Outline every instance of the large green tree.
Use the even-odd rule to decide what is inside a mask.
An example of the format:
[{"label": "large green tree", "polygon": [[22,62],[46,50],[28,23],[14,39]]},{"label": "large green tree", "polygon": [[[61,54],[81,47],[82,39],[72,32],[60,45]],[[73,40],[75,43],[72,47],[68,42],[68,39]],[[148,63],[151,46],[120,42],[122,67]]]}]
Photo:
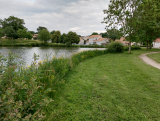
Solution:
[{"label": "large green tree", "polygon": [[101,23],[106,23],[106,27],[110,27],[121,26],[123,29],[123,34],[125,38],[129,41],[129,53],[131,53],[131,42],[137,40],[133,40],[133,37],[137,30],[138,30],[137,17],[139,14],[138,10],[138,6],[140,5],[142,1],[140,0],[110,0],[110,5],[109,3],[108,9],[104,10],[104,14],[107,14],[107,17],[105,17],[103,22]]},{"label": "large green tree", "polygon": [[40,31],[39,36],[40,40],[46,43],[47,43],[48,40],[51,39],[51,35],[49,31],[46,29],[44,29]]},{"label": "large green tree", "polygon": [[159,34],[160,28],[160,10],[159,5],[160,7],[160,2],[156,0],[143,0],[143,1],[139,6],[139,13],[140,13],[138,18],[137,19],[138,23],[139,21],[139,30],[137,34],[139,34],[139,37],[142,41],[147,43],[146,49],[148,50],[148,45],[149,43],[151,49],[151,45],[153,41],[154,40],[158,37],[160,36]]},{"label": "large green tree", "polygon": [[12,39],[12,46],[13,44],[13,39],[16,33],[14,29],[11,27],[7,27],[4,29],[4,34],[5,32],[6,36]]},{"label": "large green tree", "polygon": [[60,43],[61,41],[61,37],[60,39],[61,35],[61,32],[59,31],[55,31],[51,38],[53,44],[54,43]]},{"label": "large green tree", "polygon": [[67,35],[67,41],[65,42],[70,42],[71,44],[74,43],[78,44],[80,40],[80,38],[76,33],[76,32],[69,31]]},{"label": "large green tree", "polygon": [[4,30],[6,27],[12,27],[15,31],[16,33],[18,30],[19,29],[24,29],[25,28],[24,25],[25,24],[23,19],[17,18],[19,17],[9,16],[9,18],[6,18],[2,21],[1,19],[1,25]]}]

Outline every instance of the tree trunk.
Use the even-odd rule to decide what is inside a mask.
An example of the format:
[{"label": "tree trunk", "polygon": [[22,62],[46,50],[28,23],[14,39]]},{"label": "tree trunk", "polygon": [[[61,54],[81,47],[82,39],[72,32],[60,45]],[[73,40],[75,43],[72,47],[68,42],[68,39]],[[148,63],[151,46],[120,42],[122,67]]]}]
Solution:
[{"label": "tree trunk", "polygon": [[29,43],[29,38],[28,40],[28,45]]},{"label": "tree trunk", "polygon": [[12,47],[13,45],[13,37],[12,39]]},{"label": "tree trunk", "polygon": [[0,39],[0,45],[1,43],[1,37]]},{"label": "tree trunk", "polygon": [[22,44],[22,38],[21,40],[21,46]]},{"label": "tree trunk", "polygon": [[129,52],[127,53],[131,53],[131,41],[129,41]]},{"label": "tree trunk", "polygon": [[148,50],[148,42],[147,40],[146,50]]},{"label": "tree trunk", "polygon": [[152,49],[152,43],[149,43],[149,49]]}]

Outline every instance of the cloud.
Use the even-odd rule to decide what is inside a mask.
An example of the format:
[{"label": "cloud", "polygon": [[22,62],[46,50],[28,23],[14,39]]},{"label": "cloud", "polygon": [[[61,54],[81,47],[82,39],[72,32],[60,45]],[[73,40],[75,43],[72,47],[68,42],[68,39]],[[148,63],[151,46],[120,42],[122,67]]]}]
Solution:
[{"label": "cloud", "polygon": [[89,35],[93,32],[95,31],[99,32],[101,31],[105,31],[105,24],[102,24],[103,18],[107,15],[103,14],[103,9],[107,9],[109,2],[109,0],[1,0],[0,7],[0,14],[1,19],[7,18],[12,15],[19,18],[24,19],[25,23],[25,26],[30,30],[36,31],[39,26],[43,26],[47,28],[49,31],[56,30],[60,30],[62,34],[63,33],[68,33],[68,31],[73,31],[80,35],[84,36],[85,35]]}]

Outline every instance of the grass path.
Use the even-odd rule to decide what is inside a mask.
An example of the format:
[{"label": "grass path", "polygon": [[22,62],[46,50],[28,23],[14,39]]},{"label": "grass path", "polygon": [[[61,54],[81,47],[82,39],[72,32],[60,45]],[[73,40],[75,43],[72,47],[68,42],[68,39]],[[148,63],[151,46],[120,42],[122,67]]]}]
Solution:
[{"label": "grass path", "polygon": [[[160,120],[160,70],[154,68],[149,65],[145,64],[138,56],[142,53],[149,52],[144,50],[140,50],[138,51],[133,51],[133,54],[127,54],[127,52],[119,54],[108,54],[101,56],[96,57],[87,60],[79,64],[71,74],[67,77],[66,84],[62,91],[61,95],[51,104],[48,110],[48,120],[59,120],[64,121],[71,120],[75,121],[78,120],[85,121],[89,120],[94,121],[119,120],[131,121],[132,120]],[[151,52],[156,50],[150,50]]]}]

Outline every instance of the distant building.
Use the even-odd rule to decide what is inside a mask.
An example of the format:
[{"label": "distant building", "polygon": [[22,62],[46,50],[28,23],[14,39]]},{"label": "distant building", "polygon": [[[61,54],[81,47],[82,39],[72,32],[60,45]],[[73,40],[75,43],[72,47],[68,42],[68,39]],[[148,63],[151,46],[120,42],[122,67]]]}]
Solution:
[{"label": "distant building", "polygon": [[151,44],[153,44],[153,48],[160,48],[160,38],[158,38]]},{"label": "distant building", "polygon": [[[91,44],[103,45],[109,43],[109,39],[107,38],[102,38],[102,36],[100,35],[91,35],[90,37],[86,36],[88,37],[85,37],[86,43],[86,45],[91,45],[89,44],[93,45]],[[87,39],[87,40],[86,41],[86,39]]]},{"label": "distant building", "polygon": [[117,41],[123,44],[124,45],[129,45],[129,41],[124,41],[125,39],[125,37],[122,37],[119,39],[114,40]]},{"label": "distant building", "polygon": [[[125,41],[125,37],[122,37],[119,39],[114,40],[117,41],[123,44],[124,45],[129,45],[129,41]],[[131,42],[131,46],[134,45],[139,45],[140,46],[142,44],[135,42]]]}]

